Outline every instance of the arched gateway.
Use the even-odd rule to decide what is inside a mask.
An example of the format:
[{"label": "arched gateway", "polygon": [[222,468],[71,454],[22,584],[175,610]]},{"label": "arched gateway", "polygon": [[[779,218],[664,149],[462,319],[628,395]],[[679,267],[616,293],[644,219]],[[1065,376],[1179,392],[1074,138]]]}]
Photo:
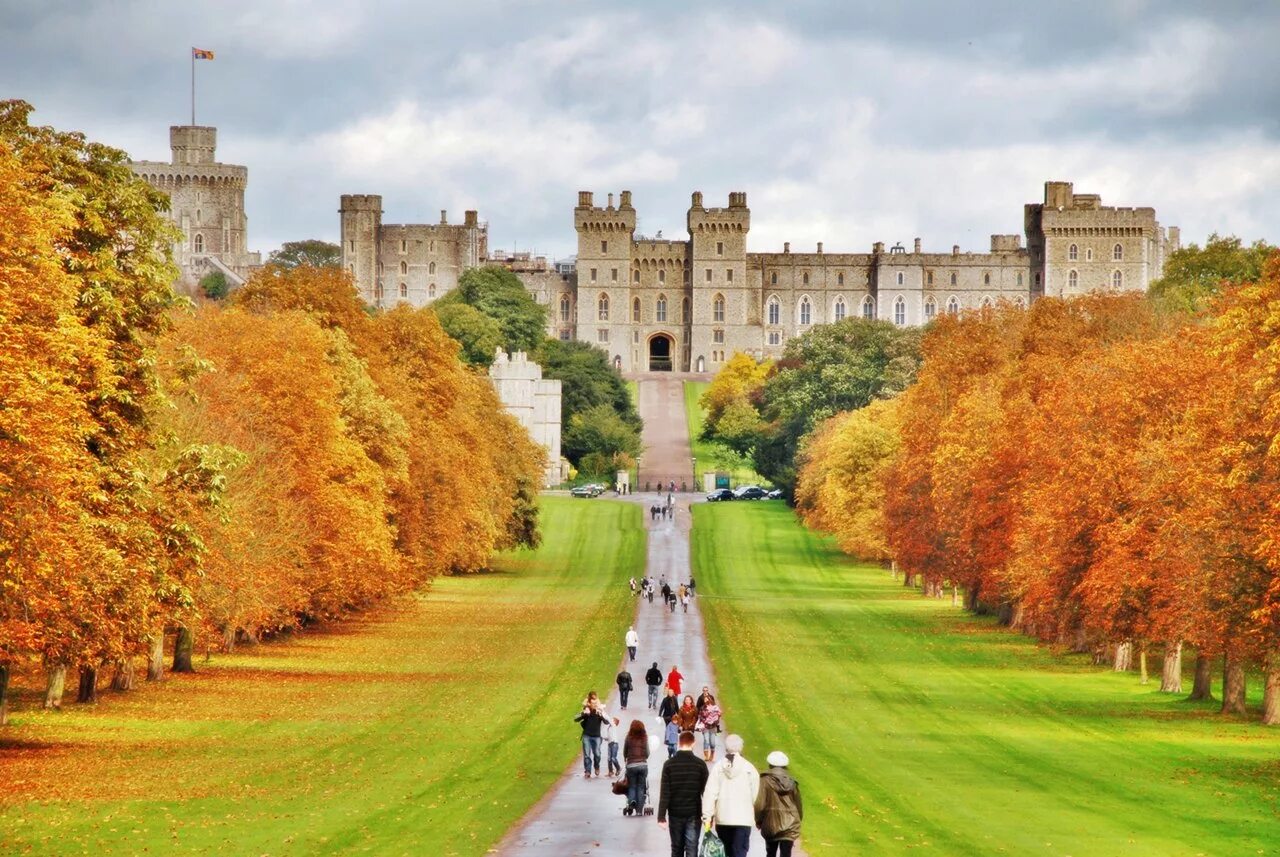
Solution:
[{"label": "arched gateway", "polygon": [[670,335],[660,333],[649,337],[649,371],[673,371],[674,340]]}]

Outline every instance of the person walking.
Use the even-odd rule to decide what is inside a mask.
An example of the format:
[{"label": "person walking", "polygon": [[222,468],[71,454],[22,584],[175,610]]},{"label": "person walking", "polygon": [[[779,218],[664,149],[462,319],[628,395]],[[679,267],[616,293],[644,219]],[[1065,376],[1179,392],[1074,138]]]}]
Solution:
[{"label": "person walking", "polygon": [[785,753],[773,750],[767,758],[768,769],[760,775],[760,786],[755,805],[756,824],[765,840],[766,857],[791,857],[795,841],[799,838],[803,816],[802,802],[798,783],[788,770],[789,760]]},{"label": "person walking", "polygon": [[633,688],[633,679],[628,670],[624,667],[618,674],[616,678],[616,682],[619,692],[621,709],[626,709],[630,693]]},{"label": "person walking", "polygon": [[626,766],[627,792],[627,806],[623,813],[629,815],[634,814],[642,816],[648,792],[648,773],[649,745],[647,733],[643,722],[637,719],[632,722],[624,744],[624,759]]},{"label": "person walking", "polygon": [[616,717],[608,717],[603,737],[607,745],[607,757],[608,775],[611,779],[621,773],[621,766],[618,759],[619,745],[617,728],[621,721]]},{"label": "person walking", "polygon": [[668,675],[666,685],[672,690],[677,697],[681,692],[681,683],[683,680],[683,676],[678,670],[677,665],[673,665]]},{"label": "person walking", "polygon": [[708,699],[713,697],[708,687],[704,685],[700,693],[695,702],[696,707],[700,713],[702,709],[705,705]]},{"label": "person walking", "polygon": [[694,734],[686,732],[678,736],[679,749],[664,763],[660,779],[660,797],[657,815],[658,824],[669,829],[672,857],[696,857],[701,829],[702,797],[709,778],[708,768],[705,762],[696,758],[692,751],[695,741]]},{"label": "person walking", "polygon": [[678,724],[682,731],[688,731],[692,732],[696,730],[698,722],[698,717],[692,695],[686,695],[674,718],[675,722]]},{"label": "person walking", "polygon": [[706,692],[707,701],[699,708],[695,705],[698,728],[702,734],[704,759],[709,762],[714,762],[715,758],[717,737],[721,729],[722,713],[714,697]]},{"label": "person walking", "polygon": [[670,687],[666,687],[665,695],[658,709],[659,716],[663,719],[664,723],[670,723],[674,718],[680,707],[678,698]]},{"label": "person walking", "polygon": [[689,588],[691,594],[696,594],[696,581],[693,575],[690,575]]},{"label": "person walking", "polygon": [[678,725],[674,719],[666,724],[664,731],[664,743],[666,744],[669,758],[676,755],[680,732]]},{"label": "person walking", "polygon": [[638,591],[638,585],[636,580],[633,575],[629,580],[629,584],[631,592],[633,596],[637,595]]},{"label": "person walking", "polygon": [[625,633],[625,645],[631,662],[635,662],[639,641],[638,635],[633,626]]},{"label": "person walking", "polygon": [[584,702],[581,713],[574,720],[580,723],[582,730],[582,742],[584,758],[584,776],[589,779],[594,772],[595,776],[600,776],[601,752],[604,728],[607,722],[603,707],[593,690]]},{"label": "person walking", "polygon": [[746,857],[750,840],[750,831],[755,822],[755,804],[760,785],[760,775],[756,768],[742,755],[743,741],[740,736],[731,733],[725,741],[725,757],[712,766],[702,800],[702,816],[715,824],[717,834],[725,846],[726,857]]},{"label": "person walking", "polygon": [[690,601],[690,597],[687,591],[681,595],[681,602],[683,606],[683,612],[687,614],[688,610]]},{"label": "person walking", "polygon": [[655,660],[651,667],[645,674],[645,680],[648,691],[648,701],[650,710],[656,710],[659,700],[660,688],[663,683],[663,675]]}]

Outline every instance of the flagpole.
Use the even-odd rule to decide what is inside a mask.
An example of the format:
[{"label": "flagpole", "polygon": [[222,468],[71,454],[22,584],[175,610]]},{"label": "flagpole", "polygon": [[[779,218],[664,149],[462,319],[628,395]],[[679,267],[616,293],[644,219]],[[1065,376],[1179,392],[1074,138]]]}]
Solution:
[{"label": "flagpole", "polygon": [[191,55],[190,59],[191,67],[191,124],[195,127],[195,50],[191,48]]}]

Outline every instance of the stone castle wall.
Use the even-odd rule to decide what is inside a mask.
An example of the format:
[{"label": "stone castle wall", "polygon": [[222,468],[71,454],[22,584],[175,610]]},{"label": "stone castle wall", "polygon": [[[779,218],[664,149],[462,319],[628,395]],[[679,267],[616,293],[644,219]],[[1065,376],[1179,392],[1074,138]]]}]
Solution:
[{"label": "stone castle wall", "polygon": [[534,442],[542,446],[548,457],[544,474],[544,488],[559,484],[563,481],[561,458],[561,384],[559,380],[543,379],[540,365],[529,360],[524,352],[516,352],[509,355],[499,349],[489,370],[490,380],[505,410],[514,416],[529,433]]}]

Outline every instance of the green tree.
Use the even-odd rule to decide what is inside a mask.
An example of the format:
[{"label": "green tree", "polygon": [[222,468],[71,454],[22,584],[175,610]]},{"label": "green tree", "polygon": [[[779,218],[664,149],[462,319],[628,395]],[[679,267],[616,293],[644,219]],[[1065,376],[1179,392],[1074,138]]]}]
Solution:
[{"label": "green tree", "polygon": [[444,331],[461,345],[460,358],[468,364],[487,367],[492,363],[497,349],[504,346],[504,336],[498,321],[472,306],[461,302],[443,299],[431,305]]},{"label": "green tree", "polygon": [[327,268],[339,268],[341,264],[341,249],[339,245],[316,239],[310,239],[292,242],[285,242],[280,249],[273,251],[268,258],[268,264],[288,269],[304,266]]},{"label": "green tree", "polygon": [[572,416],[563,437],[563,449],[567,458],[578,463],[591,453],[599,453],[612,459],[622,453],[633,458],[641,451],[639,431],[626,421],[608,404],[600,404]]},{"label": "green tree", "polygon": [[1223,285],[1257,281],[1261,275],[1264,261],[1275,248],[1260,240],[1246,247],[1239,238],[1232,236],[1223,237],[1215,233],[1210,235],[1203,248],[1193,243],[1172,253],[1165,264],[1162,277],[1150,283],[1149,293],[1158,306],[1165,310],[1179,312],[1194,312],[1204,309],[1212,299],[1221,293]]},{"label": "green tree", "polygon": [[503,268],[490,266],[468,270],[460,277],[458,287],[434,303],[437,307],[460,303],[470,306],[497,322],[502,334],[502,346],[507,350],[533,352],[545,337],[546,309],[535,301],[528,290],[515,274]]},{"label": "green tree", "polygon": [[216,300],[226,297],[229,291],[229,285],[225,276],[221,271],[214,270],[200,279],[199,285],[204,295],[208,298]]},{"label": "green tree", "polygon": [[739,456],[750,456],[760,439],[764,426],[759,414],[748,401],[741,399],[732,402],[721,410],[713,439],[720,443]]},{"label": "green tree", "polygon": [[542,367],[545,378],[562,381],[562,425],[568,426],[574,416],[600,405],[606,405],[613,409],[622,420],[639,432],[642,424],[628,390],[621,377],[611,366],[606,352],[588,343],[545,338],[537,354],[537,360]]},{"label": "green tree", "polygon": [[920,329],[898,327],[886,321],[855,318],[814,328],[789,342],[782,358],[761,391],[760,413],[765,425],[754,448],[756,471],[789,493],[794,489],[796,470],[795,458],[803,437],[822,421],[839,412],[864,407],[874,400],[889,398],[901,392],[913,383],[920,364]]}]

